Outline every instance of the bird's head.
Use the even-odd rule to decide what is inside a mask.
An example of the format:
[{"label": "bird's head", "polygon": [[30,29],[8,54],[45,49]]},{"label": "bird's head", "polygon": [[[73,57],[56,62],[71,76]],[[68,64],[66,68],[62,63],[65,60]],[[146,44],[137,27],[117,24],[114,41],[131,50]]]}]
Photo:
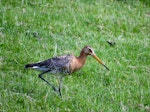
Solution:
[{"label": "bird's head", "polygon": [[82,51],[87,55],[91,55],[95,54],[93,48],[89,46],[85,46]]},{"label": "bird's head", "polygon": [[89,46],[85,46],[82,50],[82,53],[83,51],[86,55],[90,55],[94,58],[101,64],[108,70],[110,69],[98,58],[94,52],[94,49],[93,48]]}]

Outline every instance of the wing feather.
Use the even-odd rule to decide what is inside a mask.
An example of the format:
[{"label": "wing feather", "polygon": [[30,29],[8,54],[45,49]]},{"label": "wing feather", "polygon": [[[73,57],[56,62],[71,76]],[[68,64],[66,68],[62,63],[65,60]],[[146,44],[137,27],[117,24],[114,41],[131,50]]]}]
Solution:
[{"label": "wing feather", "polygon": [[28,64],[24,67],[29,68],[31,68],[36,69],[41,71],[45,71],[49,70],[50,72],[54,72],[54,71],[58,73],[70,73],[70,61],[72,60],[73,56],[71,55],[66,55],[64,56],[60,56],[51,58],[47,60],[41,62],[30,64]]}]

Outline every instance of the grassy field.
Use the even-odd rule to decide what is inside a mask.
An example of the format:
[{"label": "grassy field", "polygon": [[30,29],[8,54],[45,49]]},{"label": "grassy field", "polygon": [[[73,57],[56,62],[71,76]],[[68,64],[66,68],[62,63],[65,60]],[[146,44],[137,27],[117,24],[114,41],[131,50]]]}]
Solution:
[{"label": "grassy field", "polygon": [[[149,1],[146,2],[135,0],[78,0],[8,0],[0,0],[0,112],[150,112],[150,6]],[[70,76],[64,77],[63,90],[63,97],[61,98],[53,92],[52,88],[40,79],[38,77],[39,72],[30,70],[25,70],[24,67],[25,64],[44,60],[54,56],[68,54],[70,53],[78,56],[81,50],[85,45],[89,45],[93,47],[99,58],[109,67],[110,71],[108,71],[94,60],[91,56],[89,56],[84,67],[79,71]],[[48,74],[44,76],[56,85],[58,84],[57,78]],[[116,42],[115,46],[110,46],[106,41]]]}]

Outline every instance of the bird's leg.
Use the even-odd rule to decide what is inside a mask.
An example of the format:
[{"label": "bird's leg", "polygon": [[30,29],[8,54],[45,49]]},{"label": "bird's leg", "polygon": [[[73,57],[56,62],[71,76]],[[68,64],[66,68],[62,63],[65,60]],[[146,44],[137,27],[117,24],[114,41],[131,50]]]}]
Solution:
[{"label": "bird's leg", "polygon": [[59,89],[58,87],[59,95],[62,97],[61,89],[63,80],[63,76],[64,75],[60,76]]},{"label": "bird's leg", "polygon": [[49,72],[50,71],[46,71],[44,72],[40,74],[39,73],[39,78],[40,78],[52,87],[55,92],[59,92],[58,91],[56,88],[57,87],[55,87],[49,82],[42,77],[45,73]]}]

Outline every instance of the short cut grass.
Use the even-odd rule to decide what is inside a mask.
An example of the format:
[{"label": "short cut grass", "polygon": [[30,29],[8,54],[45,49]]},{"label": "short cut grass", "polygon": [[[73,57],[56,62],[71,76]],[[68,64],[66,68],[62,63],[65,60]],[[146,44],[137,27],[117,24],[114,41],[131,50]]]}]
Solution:
[{"label": "short cut grass", "polygon": [[[18,111],[23,112],[141,112],[150,111],[150,8],[149,1],[135,0],[6,0],[0,0],[0,112],[14,112]],[[63,93],[63,99],[53,92],[52,88],[39,78],[38,77],[39,72],[30,70],[25,70],[24,67],[25,64],[44,60],[57,55],[72,54],[78,56],[81,50],[85,45],[89,45],[94,48],[96,55],[108,66],[110,70],[109,72],[102,66],[92,58],[89,55],[85,67],[70,76],[64,78]],[[44,77],[56,85],[58,84],[57,78],[47,73]],[[110,46],[107,42],[108,41],[117,43],[114,46]]]}]

